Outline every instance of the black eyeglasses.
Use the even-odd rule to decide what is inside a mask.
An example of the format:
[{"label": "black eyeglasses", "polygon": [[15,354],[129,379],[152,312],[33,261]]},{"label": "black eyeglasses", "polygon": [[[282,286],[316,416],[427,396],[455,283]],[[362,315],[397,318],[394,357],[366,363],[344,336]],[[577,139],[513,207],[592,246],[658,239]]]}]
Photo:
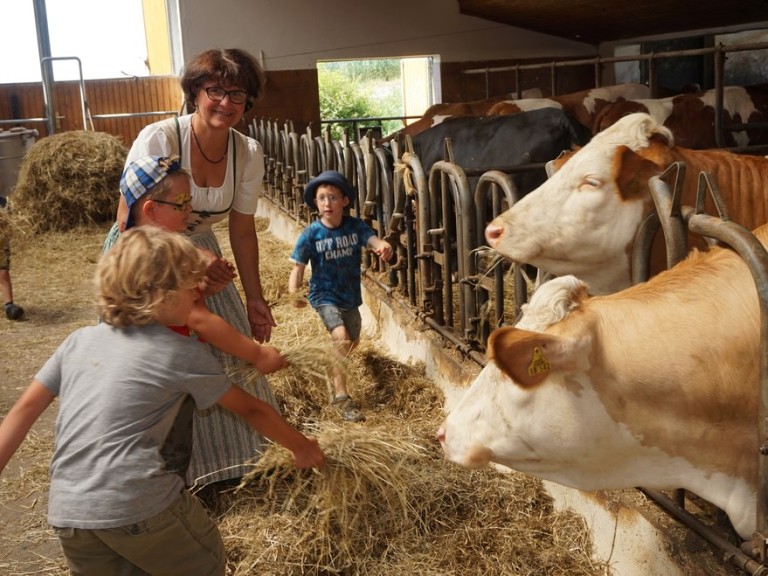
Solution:
[{"label": "black eyeglasses", "polygon": [[166,205],[173,206],[176,211],[182,212],[192,207],[192,199],[190,198],[182,203],[168,201],[156,199],[151,199],[152,201],[157,203]]},{"label": "black eyeglasses", "polygon": [[237,89],[235,90],[226,90],[217,86],[205,88],[204,89],[209,99],[216,102],[222,101],[227,96],[232,104],[241,104],[245,103],[248,97],[248,93],[246,91]]}]

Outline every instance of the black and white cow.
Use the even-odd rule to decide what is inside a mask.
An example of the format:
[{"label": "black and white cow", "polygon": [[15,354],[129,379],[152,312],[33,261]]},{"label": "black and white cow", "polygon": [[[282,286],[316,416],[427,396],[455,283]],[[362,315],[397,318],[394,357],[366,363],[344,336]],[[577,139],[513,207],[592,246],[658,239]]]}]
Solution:
[{"label": "black and white cow", "polygon": [[[586,144],[591,138],[591,132],[567,113],[555,108],[545,108],[507,116],[481,117],[462,117],[450,118],[412,138],[414,151],[420,159],[426,174],[435,162],[444,159],[444,142],[446,138],[451,138],[454,162],[466,171],[500,169],[528,164],[545,163],[557,157],[562,151]],[[543,183],[546,178],[544,169],[521,173],[513,178],[523,195]]]}]

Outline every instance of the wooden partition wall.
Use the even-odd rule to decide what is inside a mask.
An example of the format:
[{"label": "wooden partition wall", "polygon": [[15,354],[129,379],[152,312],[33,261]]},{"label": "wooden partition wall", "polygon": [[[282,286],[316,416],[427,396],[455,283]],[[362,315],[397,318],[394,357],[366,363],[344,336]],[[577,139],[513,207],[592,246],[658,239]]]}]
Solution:
[{"label": "wooden partition wall", "polygon": [[[182,104],[182,97],[177,78],[173,76],[156,76],[150,77],[84,81],[87,128],[96,130],[112,134],[120,138],[126,146],[130,145],[142,127],[157,120],[179,112]],[[19,119],[18,124],[3,123],[0,127],[6,129],[17,125],[37,130],[41,138],[48,135],[45,106],[45,98],[42,83],[23,83],[19,84],[0,84],[0,119],[5,120]],[[84,129],[80,82],[76,81],[55,82],[52,87],[52,99],[55,112],[55,131],[60,132]],[[120,115],[113,118],[100,118],[101,115]],[[157,115],[158,112],[169,112],[164,115]]]},{"label": "wooden partition wall", "polygon": [[[118,136],[129,147],[143,126],[182,112],[183,97],[177,76],[154,76],[84,81],[84,89],[87,106],[86,123],[88,128]],[[316,70],[276,71],[267,74],[267,88],[264,97],[256,103],[251,115],[267,116],[275,119],[298,118],[302,129],[309,125],[319,132],[319,101]],[[39,139],[48,135],[45,107],[45,98],[42,83],[0,84],[0,129],[9,129],[15,126],[38,130]],[[84,129],[80,81],[63,81],[54,83],[52,92],[56,118],[55,129],[56,133]],[[251,118],[246,118],[241,128],[246,131]],[[19,122],[7,122],[16,118]]]}]

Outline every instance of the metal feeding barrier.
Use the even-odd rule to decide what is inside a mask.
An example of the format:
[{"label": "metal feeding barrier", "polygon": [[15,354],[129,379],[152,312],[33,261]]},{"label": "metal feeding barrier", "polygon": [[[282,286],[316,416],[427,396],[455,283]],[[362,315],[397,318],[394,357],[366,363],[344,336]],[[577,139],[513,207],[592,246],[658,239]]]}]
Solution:
[{"label": "metal feeding barrier", "polygon": [[[681,205],[682,190],[686,169],[684,163],[676,162],[663,173],[648,180],[657,211],[647,218],[638,233],[632,260],[640,271],[632,282],[642,281],[648,277],[651,246],[658,231],[662,230],[666,245],[667,267],[671,267],[684,258],[688,251],[687,231],[703,237],[708,243],[719,242],[726,244],[738,253],[748,266],[756,285],[760,309],[760,398],[758,420],[755,424],[759,440],[759,451],[754,456],[758,461],[758,494],[756,510],[756,531],[751,542],[745,543],[745,547],[750,548],[756,559],[728,541],[726,537],[702,523],[685,509],[684,490],[677,490],[673,499],[658,491],[642,488],[640,489],[666,511],[722,552],[725,560],[752,575],[767,575],[768,567],[764,564],[768,557],[768,401],[768,252],[749,230],[730,220],[717,182],[712,172],[701,172],[698,177],[695,207]],[[704,207],[706,196],[713,202],[718,216],[705,214]]]}]

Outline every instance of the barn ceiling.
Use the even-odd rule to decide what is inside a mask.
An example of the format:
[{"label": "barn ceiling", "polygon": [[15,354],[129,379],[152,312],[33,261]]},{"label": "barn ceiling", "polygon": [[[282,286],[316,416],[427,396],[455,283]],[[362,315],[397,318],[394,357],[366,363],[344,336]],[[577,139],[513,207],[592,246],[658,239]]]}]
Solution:
[{"label": "barn ceiling", "polygon": [[750,23],[768,22],[768,0],[458,0],[459,8],[461,13],[525,29],[592,44],[704,29],[721,29],[725,27],[742,26],[747,30]]}]

